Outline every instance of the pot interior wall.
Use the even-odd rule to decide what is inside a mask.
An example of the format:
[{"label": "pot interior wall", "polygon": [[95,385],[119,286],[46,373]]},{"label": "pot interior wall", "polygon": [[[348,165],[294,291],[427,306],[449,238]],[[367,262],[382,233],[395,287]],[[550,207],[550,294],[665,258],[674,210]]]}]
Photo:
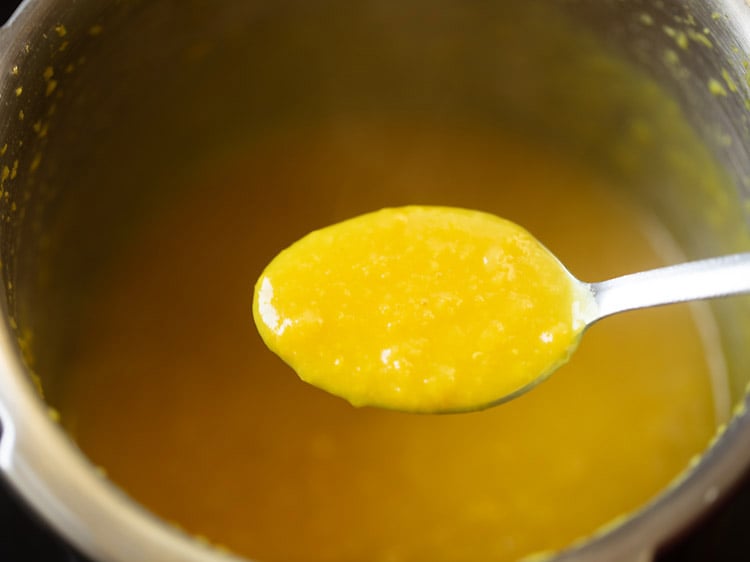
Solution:
[{"label": "pot interior wall", "polygon": [[[597,167],[648,202],[668,226],[690,258],[739,250],[747,246],[743,207],[737,186],[744,178],[746,117],[740,87],[745,82],[722,52],[732,45],[705,45],[717,39],[725,22],[710,13],[643,9],[637,4],[576,2],[566,10],[546,1],[478,10],[463,3],[327,2],[312,7],[304,3],[173,3],[132,1],[90,11],[74,3],[50,22],[42,38],[17,54],[19,76],[8,82],[8,89],[24,88],[19,96],[8,95],[12,116],[25,112],[12,126],[9,147],[3,158],[15,177],[6,179],[6,219],[5,276],[20,292],[12,290],[10,304],[21,334],[34,335],[33,364],[53,397],[71,345],[62,334],[74,335],[78,306],[89,294],[98,269],[112,257],[135,224],[175,196],[197,165],[237,145],[258,142],[271,131],[290,123],[316,123],[343,116],[422,122],[447,128],[512,131],[544,140]],[[734,397],[739,397],[749,372],[741,345],[748,333],[735,299],[729,307],[718,305],[727,355],[731,358]],[[571,22],[572,12],[619,42],[606,42]],[[688,127],[683,115],[700,131],[706,147]],[[713,91],[705,85],[712,79],[719,81]],[[643,72],[634,65],[649,61]],[[741,103],[741,120],[733,119]],[[664,95],[655,77],[671,95]]]},{"label": "pot interior wall", "polygon": [[[187,2],[129,0],[115,3],[63,2],[51,12],[28,10],[46,22],[28,43],[15,45],[9,57],[17,69],[3,87],[4,122],[0,122],[0,171],[3,184],[2,259],[8,310],[30,369],[39,375],[51,405],[64,385],[67,361],[84,342],[75,341],[81,308],[96,290],[98,276],[141,223],[153,220],[176,199],[194,171],[240,146],[261,144],[279,128],[316,125],[341,118],[423,124],[447,130],[501,132],[537,139],[591,165],[652,208],[690,259],[749,249],[746,215],[748,134],[745,72],[728,15],[703,3],[694,6],[593,1],[474,4],[459,1]],[[748,300],[713,304],[729,369],[732,400],[739,400],[750,376]],[[319,224],[339,219],[334,209],[310,207]],[[300,186],[265,195],[293,200]]]}]

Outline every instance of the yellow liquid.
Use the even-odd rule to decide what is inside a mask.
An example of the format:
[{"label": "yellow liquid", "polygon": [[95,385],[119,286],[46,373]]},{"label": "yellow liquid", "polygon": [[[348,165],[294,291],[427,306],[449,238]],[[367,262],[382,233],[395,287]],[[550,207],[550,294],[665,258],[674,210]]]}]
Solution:
[{"label": "yellow liquid", "polygon": [[644,216],[590,172],[545,149],[502,138],[344,122],[327,129],[290,131],[214,163],[195,177],[194,191],[140,230],[93,297],[78,356],[59,404],[63,422],[85,451],[120,486],[159,515],[236,552],[263,561],[399,561],[512,560],[535,551],[560,548],[649,500],[686,467],[691,457],[704,449],[716,426],[711,380],[702,340],[689,306],[676,306],[624,314],[591,327],[571,361],[536,390],[502,406],[467,415],[423,416],[353,406],[302,382],[260,340],[250,317],[252,285],[276,252],[317,227],[385,206],[424,204],[478,208],[524,225],[581,279],[593,281],[660,265]]},{"label": "yellow liquid", "polygon": [[255,322],[265,343],[297,372],[301,379],[359,406],[376,406],[408,412],[454,412],[483,408],[522,391],[564,363],[574,349],[586,322],[584,312],[594,306],[592,294],[572,278],[554,256],[521,226],[487,213],[449,207],[405,206],[368,213],[310,233],[276,256],[257,281],[252,309]]}]

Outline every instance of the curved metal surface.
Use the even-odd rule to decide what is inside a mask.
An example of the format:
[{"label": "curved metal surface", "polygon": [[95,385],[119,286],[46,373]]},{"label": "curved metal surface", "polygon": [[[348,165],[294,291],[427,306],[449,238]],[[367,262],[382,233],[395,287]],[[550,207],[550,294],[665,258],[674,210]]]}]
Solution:
[{"label": "curved metal surface", "polygon": [[750,293],[750,253],[742,253],[696,261],[631,274],[595,283],[589,285],[597,304],[595,317],[590,323],[616,313],[648,307],[679,303],[687,301],[740,295]]},{"label": "curved metal surface", "polygon": [[[0,468],[3,476],[48,524],[86,554],[98,560],[129,562],[143,561],[226,562],[240,559],[210,548],[160,520],[137,504],[104,478],[86,459],[58,425],[51,420],[47,408],[41,400],[27,374],[6,318],[0,327],[0,422],[2,429],[0,440]],[[8,76],[12,71],[11,61],[14,50],[23,50],[24,38],[32,39],[41,21],[58,21],[70,7],[69,3],[38,0],[25,0],[0,32],[0,76]],[[0,136],[14,125],[0,121]]]}]

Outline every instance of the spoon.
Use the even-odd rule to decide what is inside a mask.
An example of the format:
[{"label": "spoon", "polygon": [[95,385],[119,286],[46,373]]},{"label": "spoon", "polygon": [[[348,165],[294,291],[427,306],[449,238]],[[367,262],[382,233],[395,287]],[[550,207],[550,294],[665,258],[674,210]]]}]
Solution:
[{"label": "spoon", "polygon": [[289,364],[303,380],[359,406],[372,406],[416,413],[454,413],[483,409],[509,400],[529,391],[570,359],[587,328],[605,317],[628,310],[731,295],[750,293],[750,253],[724,256],[627,275],[591,284],[576,279],[547,248],[520,226],[490,214],[459,208],[411,206],[373,212],[312,232],[276,256],[261,275],[254,290],[253,315],[260,334],[267,346]]},{"label": "spoon", "polygon": [[746,294],[750,293],[750,253],[740,253],[684,263],[631,274],[596,283],[583,283],[592,293],[595,303],[592,316],[586,319],[588,325],[608,316],[625,311],[683,302]]}]

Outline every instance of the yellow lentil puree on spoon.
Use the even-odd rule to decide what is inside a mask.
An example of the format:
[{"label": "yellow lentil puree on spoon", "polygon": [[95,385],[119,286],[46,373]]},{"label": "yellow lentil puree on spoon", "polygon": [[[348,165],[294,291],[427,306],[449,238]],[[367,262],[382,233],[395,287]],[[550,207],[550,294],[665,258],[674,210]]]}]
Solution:
[{"label": "yellow lentil puree on spoon", "polygon": [[595,306],[591,290],[576,280],[548,250],[521,226],[487,213],[456,208],[411,206],[372,212],[310,233],[279,254],[267,267],[256,284],[253,307],[254,321],[266,345],[295,370],[301,379],[359,406],[374,406],[410,412],[454,412],[481,409],[526,391],[565,362],[575,348]]}]

